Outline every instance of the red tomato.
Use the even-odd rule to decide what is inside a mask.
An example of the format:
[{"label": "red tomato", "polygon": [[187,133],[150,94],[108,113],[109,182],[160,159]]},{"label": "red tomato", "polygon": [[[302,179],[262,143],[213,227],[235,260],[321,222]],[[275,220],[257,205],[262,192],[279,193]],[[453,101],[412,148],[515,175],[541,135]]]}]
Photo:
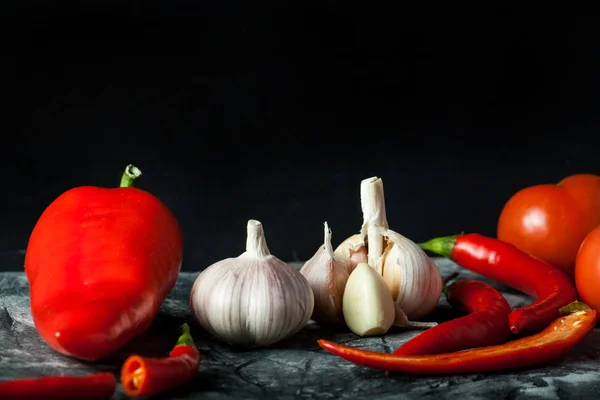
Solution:
[{"label": "red tomato", "polygon": [[576,258],[575,277],[575,283],[580,299],[595,310],[600,310],[600,290],[597,289],[600,287],[600,227],[596,227],[586,238],[582,243]]},{"label": "red tomato", "polygon": [[522,250],[559,268],[572,277],[574,272],[575,260],[580,245],[590,231],[600,224],[600,176],[589,174],[580,174],[567,177],[557,184],[536,185],[520,190],[505,205],[498,222],[498,239],[511,243]]}]

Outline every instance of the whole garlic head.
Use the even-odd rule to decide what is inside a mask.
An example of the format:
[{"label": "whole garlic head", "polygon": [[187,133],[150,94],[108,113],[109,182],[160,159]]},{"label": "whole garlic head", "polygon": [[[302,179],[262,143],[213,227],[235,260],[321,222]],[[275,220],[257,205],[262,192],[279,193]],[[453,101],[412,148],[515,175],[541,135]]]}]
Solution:
[{"label": "whole garlic head", "polygon": [[262,223],[251,219],[247,225],[246,251],[237,257],[224,259],[210,266],[200,273],[193,285],[190,297],[190,306],[193,314],[200,325],[207,331],[218,338],[231,344],[253,347],[268,346],[291,336],[303,328],[311,317],[314,305],[314,296],[308,281],[296,270],[270,253],[265,240]]},{"label": "whole garlic head", "polygon": [[326,221],[324,224],[324,242],[315,253],[312,258],[307,261],[299,271],[305,276],[312,288],[315,298],[315,304],[312,316],[312,320],[325,324],[340,324],[344,323],[342,304],[342,300],[344,291],[349,274],[347,262],[342,258],[335,256],[331,242],[331,232]]},{"label": "whole garlic head", "polygon": [[[435,264],[416,243],[389,228],[386,213],[383,185],[381,178],[373,177],[362,180],[360,193],[363,216],[363,223],[359,234],[354,235],[345,240],[336,250],[336,254],[350,262],[351,257],[366,263],[380,274],[388,286],[396,304],[396,308],[403,318],[418,319],[430,313],[436,307],[442,291],[442,282],[439,270]],[[414,326],[413,321],[407,321]]]}]

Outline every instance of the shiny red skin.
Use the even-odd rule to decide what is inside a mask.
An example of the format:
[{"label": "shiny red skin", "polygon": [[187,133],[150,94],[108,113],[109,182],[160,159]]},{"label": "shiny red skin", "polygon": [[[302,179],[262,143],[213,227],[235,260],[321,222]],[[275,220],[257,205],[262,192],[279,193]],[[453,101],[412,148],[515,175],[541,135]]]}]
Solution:
[{"label": "shiny red skin", "polygon": [[44,340],[54,349],[63,354],[85,360],[96,360],[109,355],[146,330],[156,315],[161,304],[175,284],[182,263],[183,240],[180,226],[172,213],[159,199],[145,191],[132,187],[110,189],[87,186],[72,189],[64,193],[48,206],[39,219],[30,236],[25,259],[25,271],[30,287],[31,310],[36,329]]},{"label": "shiny red skin", "polygon": [[393,355],[413,355],[438,354],[498,344],[507,340],[511,334],[508,321],[508,317],[511,312],[511,307],[503,296],[495,289],[486,283],[475,280],[461,280],[451,285],[448,289],[447,294],[448,302],[453,306],[467,313],[468,315],[444,322],[421,333],[398,348]]},{"label": "shiny red skin", "polygon": [[600,227],[596,227],[586,238],[583,242],[577,255],[575,271],[575,280],[576,288],[580,297],[581,301],[597,311],[600,311]]},{"label": "shiny red skin", "polygon": [[11,400],[27,399],[36,400],[48,400],[52,399],[61,400],[77,399],[102,400],[107,400],[111,398],[116,390],[116,380],[113,374],[109,373],[98,373],[93,375],[83,376],[52,376],[36,378],[26,378],[9,381],[0,381],[0,399]]},{"label": "shiny red skin", "polygon": [[552,321],[559,316],[559,309],[576,300],[577,296],[575,288],[570,279],[560,270],[543,261],[533,257],[509,243],[477,234],[464,234],[457,237],[450,256],[458,265],[496,281],[505,284],[523,292],[537,300],[527,306],[513,310],[509,316],[510,329],[514,333],[525,331],[538,331],[544,328]]},{"label": "shiny red skin", "polygon": [[589,174],[571,175],[555,185],[551,184],[537,185],[522,189],[510,198],[502,210],[498,223],[497,238],[512,244],[524,251],[553,265],[572,277],[574,272],[575,260],[580,245],[589,232],[600,224],[600,176]]}]

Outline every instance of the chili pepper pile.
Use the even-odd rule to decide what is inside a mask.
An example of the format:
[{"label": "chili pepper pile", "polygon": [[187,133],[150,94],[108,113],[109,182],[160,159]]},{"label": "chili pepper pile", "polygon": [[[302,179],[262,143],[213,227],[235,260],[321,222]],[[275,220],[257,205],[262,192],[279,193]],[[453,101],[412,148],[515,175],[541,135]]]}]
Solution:
[{"label": "chili pepper pile", "polygon": [[364,366],[415,375],[426,375],[472,373],[484,372],[527,367],[550,361],[568,352],[587,335],[596,323],[596,311],[582,307],[582,310],[574,312],[566,316],[557,318],[542,332],[503,344],[456,352],[433,355],[405,355],[387,354],[364,350],[337,344],[324,340],[318,340],[319,345],[326,350],[347,360]]},{"label": "chili pepper pile", "polygon": [[577,296],[575,288],[568,277],[558,269],[520,250],[511,244],[477,234],[467,234],[433,239],[420,246],[425,249],[454,260],[460,266],[523,292],[537,300],[530,305],[514,310],[509,317],[511,332],[516,333],[524,331],[537,331],[544,328],[557,316],[560,308],[576,300]]},{"label": "chili pepper pile", "polygon": [[[458,265],[521,291],[536,299],[531,305],[512,310],[501,294],[485,283],[471,280],[458,282],[449,287],[446,293],[449,303],[467,313],[464,317],[445,322],[424,332],[404,344],[391,354],[380,353],[336,344],[326,340],[318,340],[319,345],[326,350],[356,364],[408,374],[426,375],[485,372],[531,366],[552,360],[566,353],[584,338],[595,325],[597,319],[596,312],[585,304],[576,301],[577,293],[569,278],[560,270],[502,241],[476,234],[465,234],[437,238],[421,244],[421,248],[454,260]],[[506,342],[513,332],[531,334],[520,339]]]}]

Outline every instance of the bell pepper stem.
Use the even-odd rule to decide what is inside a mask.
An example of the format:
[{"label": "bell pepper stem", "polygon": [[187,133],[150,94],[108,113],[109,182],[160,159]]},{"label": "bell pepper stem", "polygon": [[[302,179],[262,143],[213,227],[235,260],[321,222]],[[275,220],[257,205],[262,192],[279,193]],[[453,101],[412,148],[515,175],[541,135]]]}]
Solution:
[{"label": "bell pepper stem", "polygon": [[129,164],[125,169],[124,173],[122,175],[120,183],[120,188],[129,187],[134,187],[135,180],[139,178],[142,174],[141,170],[133,165]]}]

